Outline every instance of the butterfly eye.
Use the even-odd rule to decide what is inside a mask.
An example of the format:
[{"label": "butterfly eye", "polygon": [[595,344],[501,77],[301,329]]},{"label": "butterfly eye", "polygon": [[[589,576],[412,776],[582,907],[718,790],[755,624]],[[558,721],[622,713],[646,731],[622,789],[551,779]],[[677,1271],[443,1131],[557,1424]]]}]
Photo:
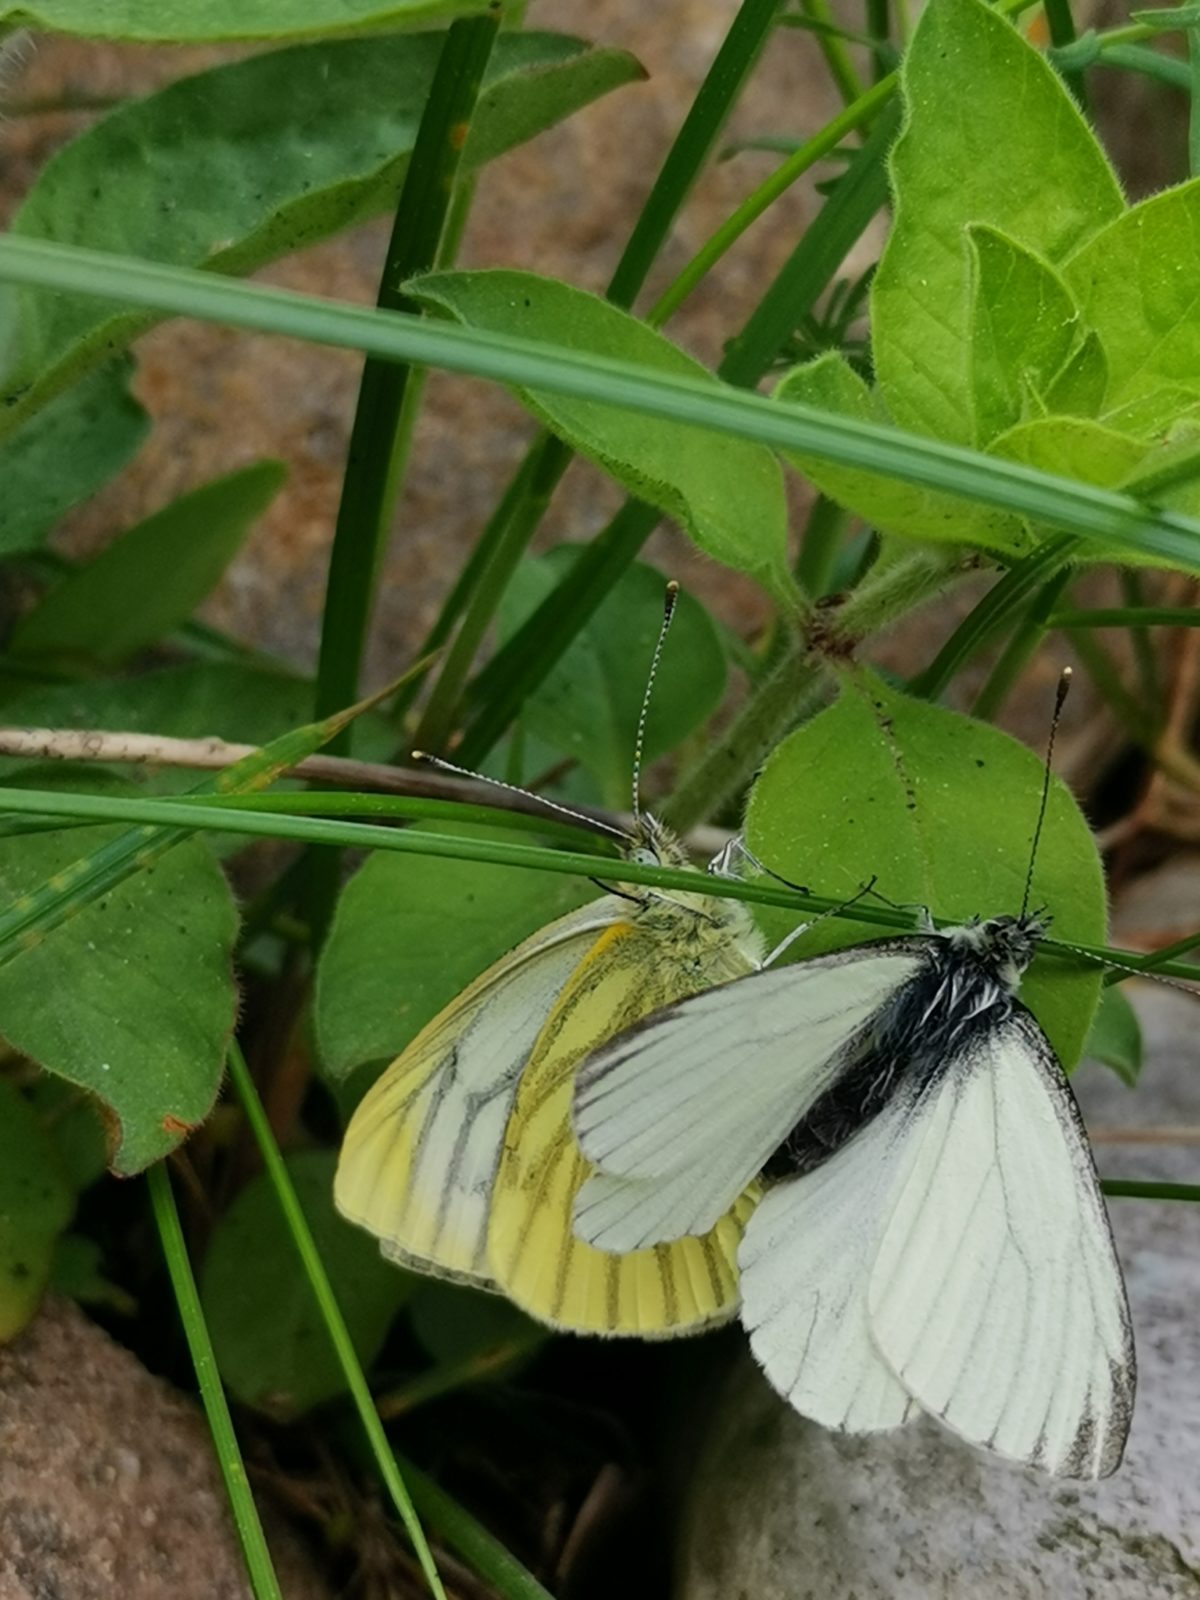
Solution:
[{"label": "butterfly eye", "polygon": [[651,847],[640,847],[631,852],[630,859],[633,863],[641,865],[656,866],[661,864],[660,858],[657,852]]}]

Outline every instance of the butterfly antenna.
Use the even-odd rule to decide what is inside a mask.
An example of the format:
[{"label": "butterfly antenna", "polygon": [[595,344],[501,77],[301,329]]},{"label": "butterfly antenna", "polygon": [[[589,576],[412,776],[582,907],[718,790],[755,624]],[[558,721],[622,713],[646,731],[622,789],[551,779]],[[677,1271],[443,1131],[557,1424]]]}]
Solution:
[{"label": "butterfly antenna", "polygon": [[1069,666],[1063,668],[1057,688],[1047,746],[1039,809],[1033,836],[1021,910],[1022,918],[1027,912],[1031,893],[1038,848],[1048,805],[1052,772],[1052,765],[1055,740],[1063,707],[1071,684],[1072,670]]},{"label": "butterfly antenna", "polygon": [[590,830],[605,834],[618,840],[625,845],[629,845],[629,838],[623,831],[585,812],[570,807],[503,780],[460,766],[424,751],[412,750],[411,757],[415,761],[461,777],[483,782],[495,788],[519,795],[549,810],[576,821]]},{"label": "butterfly antenna", "polygon": [[639,798],[647,722],[652,693],[664,645],[676,608],[680,587],[677,581],[671,580],[666,585],[663,619],[652,657],[638,721],[635,741],[632,774],[632,812],[636,831],[641,818]]}]

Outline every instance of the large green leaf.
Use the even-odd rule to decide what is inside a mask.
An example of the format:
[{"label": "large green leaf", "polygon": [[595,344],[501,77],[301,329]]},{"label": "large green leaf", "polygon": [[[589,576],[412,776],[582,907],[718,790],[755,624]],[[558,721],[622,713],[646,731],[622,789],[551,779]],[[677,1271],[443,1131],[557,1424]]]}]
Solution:
[{"label": "large green leaf", "polygon": [[0,26],[13,25],[104,39],[171,42],[230,40],[276,40],[420,26],[443,17],[486,10],[489,0],[19,0],[14,4],[0,4]]},{"label": "large green leaf", "polygon": [[983,0],[930,0],[913,35],[901,72],[906,121],[893,153],[894,223],[872,286],[872,333],[875,367],[888,411],[898,425],[956,443],[973,443],[967,355],[970,311],[966,223],[987,223],[1057,264],[1122,211],[1122,196],[1104,154],[1061,81],[1035,48]]},{"label": "large green leaf", "polygon": [[[441,33],[307,44],[260,55],[179,81],[143,100],[121,106],[58,152],[43,169],[11,226],[18,233],[127,252],[157,261],[241,274],[395,204],[441,46]],[[625,52],[590,49],[578,40],[547,34],[507,32],[496,41],[464,156],[468,170],[533,136],[641,71]],[[30,410],[155,322],[156,314],[121,309],[99,300],[7,290],[0,302],[0,355],[8,345],[6,389],[11,404]]]},{"label": "large green leaf", "polygon": [[[747,820],[748,844],[768,867],[824,896],[851,898],[876,874],[879,891],[900,905],[925,906],[937,917],[958,920],[1020,911],[1042,781],[1041,763],[1030,750],[989,725],[905,696],[864,670],[846,677],[837,702],[790,736],[772,755],[751,794]],[[1054,780],[1037,859],[1031,904],[1051,912],[1055,938],[1083,943],[1105,943],[1105,895],[1100,860],[1088,826],[1065,786]],[[1042,957],[1031,970],[1021,990],[1067,1067],[1078,1060],[1099,999],[1101,971]],[[829,917],[796,942],[796,957],[879,937],[878,928]]]},{"label": "large green leaf", "polygon": [[[120,1173],[134,1173],[172,1149],[208,1113],[216,1094],[237,1006],[231,959],[238,920],[230,891],[209,850],[190,839],[45,934],[34,937],[0,969],[0,1033],[9,1044],[47,1069],[98,1096],[110,1109],[111,1164]],[[0,898],[15,905],[84,855],[125,831],[107,826],[0,839]],[[31,769],[11,782],[51,788],[63,776],[58,770]],[[129,787],[97,774],[87,788],[126,793]],[[74,774],[69,785],[76,791],[86,785]]]},{"label": "large green leaf", "polygon": [[545,924],[599,893],[591,886],[559,875],[524,873],[476,863],[379,854],[370,858],[344,888],[317,970],[314,1010],[318,1043],[324,1066],[333,1077],[342,1077],[364,1062],[390,1059],[399,1053],[423,1026],[496,959]]},{"label": "large green leaf", "polygon": [[[343,1392],[346,1381],[312,1290],[301,1268],[279,1202],[266,1176],[260,1174],[241,1193],[218,1223],[200,1276],[202,1301],[222,1378],[240,1400],[276,1416],[291,1417]],[[411,1292],[415,1280],[381,1258],[375,1238],[345,1222],[333,1208],[332,1191],[336,1152],[313,1149],[287,1157],[287,1168],[360,1361],[368,1366],[378,1351],[395,1314]]]},{"label": "large green leaf", "polygon": [[[876,529],[908,538],[977,546],[1014,558],[1030,551],[1033,542],[1022,519],[960,498],[791,451],[783,451],[784,457],[826,495],[856,513]],[[831,413],[866,421],[880,422],[878,397],[839,352],[831,352],[787,372],[775,391],[778,398],[816,406]]]},{"label": "large green leaf", "polygon": [[182,624],[213,588],[240,547],[250,527],[276,494],[287,473],[282,463],[267,460],[233,472],[179,498],[124,533],[91,562],[72,571],[15,628],[8,647],[16,657],[55,657],[111,665],[138,653]]},{"label": "large green leaf", "polygon": [[[519,389],[521,400],[555,433],[611,474],[625,489],[677,520],[706,554],[757,579],[788,605],[795,588],[787,564],[787,516],[781,475],[771,452],[764,447],[693,426],[639,415],[586,399]],[[656,371],[720,382],[689,356],[638,319],[598,297],[549,278],[513,270],[431,273],[407,285],[413,296],[472,328],[537,338],[560,349],[622,358]]]},{"label": "large green leaf", "polygon": [[35,548],[68,510],[85,500],[124,465],[143,442],[150,424],[145,411],[127,390],[130,363],[124,359],[100,368],[70,393],[59,397],[0,444],[0,557]]},{"label": "large green leaf", "polygon": [[69,1222],[75,1205],[72,1190],[58,1164],[55,1148],[33,1106],[14,1086],[0,1078],[0,1343],[10,1340],[24,1327],[36,1310],[50,1276],[58,1237]]},{"label": "large green leaf", "polygon": [[[628,808],[635,736],[650,665],[661,622],[664,582],[658,571],[637,562],[629,567],[540,687],[523,702],[521,725],[558,751],[573,755],[597,780],[604,804],[620,809]],[[725,655],[714,624],[700,604],[684,591],[679,597],[672,626],[654,682],[646,728],[644,756],[647,762],[672,750],[714,712],[723,697],[727,675]],[[556,586],[579,557],[579,547],[563,545],[519,567],[501,605],[498,619],[501,638],[510,637]]]},{"label": "large green leaf", "polygon": [[1105,349],[1109,378],[1105,405],[1109,408],[1130,404],[1171,386],[1182,387],[1194,398],[1200,395],[1200,301],[1196,281],[1196,263],[1200,245],[1200,182],[1199,178],[1151,197],[1117,218],[1074,254],[1063,270],[1088,322],[1098,330]]},{"label": "large green leaf", "polygon": [[1101,1000],[1085,1044],[1084,1058],[1097,1060],[1110,1067],[1128,1087],[1135,1088],[1141,1071],[1143,1056],[1143,1039],[1138,1015],[1128,1000],[1115,986],[1107,986],[1102,991]]}]

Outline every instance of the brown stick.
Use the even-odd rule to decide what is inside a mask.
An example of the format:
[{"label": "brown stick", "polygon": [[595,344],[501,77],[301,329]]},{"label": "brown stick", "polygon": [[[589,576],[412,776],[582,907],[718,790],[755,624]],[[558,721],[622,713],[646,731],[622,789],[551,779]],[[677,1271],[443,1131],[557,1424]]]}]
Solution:
[{"label": "brown stick", "polygon": [[[39,760],[101,762],[220,771],[257,752],[256,747],[211,737],[190,739],[120,731],[0,727],[0,756]],[[476,804],[547,820],[547,812],[535,795],[526,795],[479,781],[450,777],[429,769],[391,765],[318,754],[306,758],[288,770],[290,776],[337,785],[346,790],[369,791]],[[721,829],[699,828],[686,841],[698,853],[716,856],[730,836]],[[607,828],[630,829],[631,817],[582,804],[571,808]]]}]

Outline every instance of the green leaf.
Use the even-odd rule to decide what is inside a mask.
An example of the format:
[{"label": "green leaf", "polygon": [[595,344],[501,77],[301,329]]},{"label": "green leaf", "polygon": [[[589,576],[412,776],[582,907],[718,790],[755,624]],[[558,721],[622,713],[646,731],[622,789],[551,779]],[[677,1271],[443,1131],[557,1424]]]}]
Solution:
[{"label": "green leaf", "polygon": [[[925,906],[938,918],[961,920],[1020,911],[1042,779],[1041,763],[1031,751],[995,728],[896,692],[866,670],[846,677],[837,702],[787,738],[771,757],[751,794],[746,824],[749,846],[767,866],[819,894],[850,899],[876,874],[880,892],[900,905]],[[1053,780],[1030,904],[1049,908],[1057,940],[1103,945],[1106,923],[1103,876],[1097,850],[1085,820],[1064,784]],[[1102,973],[1045,957],[1037,960],[1022,985],[1022,998],[1033,1010],[1066,1067],[1078,1061],[1098,1001]],[[797,956],[845,947],[879,933],[839,918],[824,920],[794,946]]]},{"label": "green leaf", "polygon": [[[110,1109],[111,1162],[117,1172],[132,1174],[171,1150],[208,1112],[215,1098],[237,1006],[231,959],[238,920],[229,889],[211,854],[198,841],[188,840],[44,934],[30,933],[25,944],[0,970],[0,1025],[9,1044],[53,1073],[97,1095]],[[117,825],[0,839],[0,896],[15,907],[82,856],[127,832]],[[87,782],[73,773],[68,783],[73,792],[129,793],[131,787],[97,773]],[[8,785],[51,787],[63,774],[31,768]]]},{"label": "green leaf", "polygon": [[150,421],[140,404],[129,394],[127,383],[131,364],[125,359],[100,368],[74,391],[54,401],[0,444],[0,557],[39,547],[45,536],[72,507],[87,499],[131,458],[146,437]]},{"label": "green leaf", "polygon": [[[201,1273],[201,1298],[221,1374],[228,1387],[245,1403],[281,1418],[293,1417],[345,1391],[345,1378],[311,1287],[297,1267],[294,1246],[276,1195],[265,1175],[248,1184],[217,1224]],[[288,1156],[287,1168],[360,1361],[368,1366],[380,1348],[396,1312],[411,1293],[415,1280],[381,1258],[374,1238],[344,1221],[336,1212],[331,1198],[336,1152],[312,1150]]]},{"label": "green leaf", "polygon": [[1083,1050],[1084,1058],[1096,1060],[1111,1068],[1129,1088],[1136,1087],[1142,1067],[1143,1051],[1142,1032],[1137,1014],[1125,995],[1112,985],[1102,988],[1100,1002]]},{"label": "green leaf", "polygon": [[[592,616],[544,683],[522,705],[521,726],[557,750],[573,756],[597,779],[605,805],[628,808],[636,728],[662,615],[665,581],[654,568],[634,562]],[[654,684],[647,721],[644,756],[647,763],[672,750],[715,711],[724,694],[727,675],[725,654],[717,630],[702,606],[686,592],[681,592]],[[497,613],[501,640],[511,637],[563,578],[580,556],[579,546],[562,545],[536,559],[521,563]]]},{"label": "green leaf", "polygon": [[1045,410],[1049,413],[1092,417],[1100,412],[1108,379],[1103,344],[1094,330],[1089,330],[1081,343],[1052,382],[1045,395]]},{"label": "green leaf", "polygon": [[[627,490],[677,520],[706,554],[757,579],[786,605],[795,597],[787,562],[787,517],[781,475],[769,449],[684,424],[636,415],[588,399],[517,389],[518,396],[549,429],[612,475]],[[595,296],[547,277],[509,270],[431,273],[407,285],[414,297],[474,329],[535,337],[561,349],[621,358],[655,371],[710,380],[716,392],[724,386],[703,367],[641,321]]]},{"label": "green leaf", "polygon": [[[987,223],[1056,265],[1122,210],[1121,192],[1102,151],[1063,83],[1034,47],[982,0],[929,0],[901,68],[906,121],[892,156],[896,218],[872,285],[872,333],[875,367],[888,412],[898,425],[951,442],[970,444],[972,413],[966,355],[971,322],[966,230],[967,223]],[[1084,304],[1085,319],[1099,323]]]},{"label": "green leaf", "polygon": [[502,1297],[434,1279],[420,1279],[407,1311],[414,1334],[434,1363],[443,1368],[461,1367],[508,1346],[526,1348],[550,1337],[550,1331],[521,1312],[518,1307]]},{"label": "green leaf", "polygon": [[1108,408],[1130,404],[1172,385],[1186,390],[1192,400],[1200,396],[1200,307],[1193,270],[1200,236],[1200,182],[1199,178],[1149,198],[1112,222],[1067,260],[1063,271],[1087,322],[1097,329],[1105,347],[1109,377],[1105,403]]},{"label": "green leaf", "polygon": [[534,931],[598,893],[591,884],[475,863],[381,854],[370,857],[344,888],[317,968],[314,1020],[321,1059],[330,1075],[341,1078],[363,1062],[389,1059],[398,1054],[433,1017],[490,964]]},{"label": "green leaf", "polygon": [[105,1277],[103,1271],[103,1252],[95,1241],[83,1235],[68,1233],[58,1239],[51,1268],[50,1287],[82,1304],[106,1308],[124,1316],[136,1315],[137,1303],[129,1293]]},{"label": "green leaf", "polygon": [[17,0],[17,4],[0,4],[0,29],[6,24],[103,39],[177,43],[224,40],[277,40],[419,26],[445,17],[486,10],[488,0]]},{"label": "green leaf", "polygon": [[[957,497],[784,449],[783,456],[827,496],[851,510],[880,531],[914,539],[974,545],[1016,558],[1028,552],[1033,545],[1022,519],[983,507]],[[816,406],[826,411],[864,421],[879,422],[877,398],[840,353],[828,353],[787,373],[776,388],[776,398]]]},{"label": "green leaf", "polygon": [[1078,310],[1065,284],[1049,263],[994,228],[974,224],[967,229],[972,271],[972,295],[969,326],[969,364],[976,422],[976,443],[982,446],[1007,429],[1029,418],[1032,399],[1043,399],[1083,338]]},{"label": "green leaf", "polygon": [[74,1207],[73,1193],[58,1165],[55,1149],[34,1108],[20,1092],[5,1080],[0,1078],[0,1343],[13,1339],[33,1316],[49,1279],[58,1236],[69,1223]]},{"label": "green leaf", "polygon": [[122,534],[94,560],[68,574],[14,629],[9,648],[16,657],[54,657],[113,665],[138,653],[183,623],[217,583],[254,522],[271,501],[287,475],[282,463],[266,460],[226,475],[176,500]]},{"label": "green leaf", "polygon": [[[46,164],[10,226],[15,233],[133,252],[147,259],[240,275],[395,204],[442,41],[436,33],[296,46],[209,70],[118,108],[63,148]],[[593,50],[571,38],[513,31],[502,34],[492,56],[464,157],[469,168],[494,157],[640,73],[636,63],[624,52]],[[30,410],[158,320],[154,313],[121,310],[105,301],[7,291],[0,303],[0,353],[9,345],[7,387]]]}]

